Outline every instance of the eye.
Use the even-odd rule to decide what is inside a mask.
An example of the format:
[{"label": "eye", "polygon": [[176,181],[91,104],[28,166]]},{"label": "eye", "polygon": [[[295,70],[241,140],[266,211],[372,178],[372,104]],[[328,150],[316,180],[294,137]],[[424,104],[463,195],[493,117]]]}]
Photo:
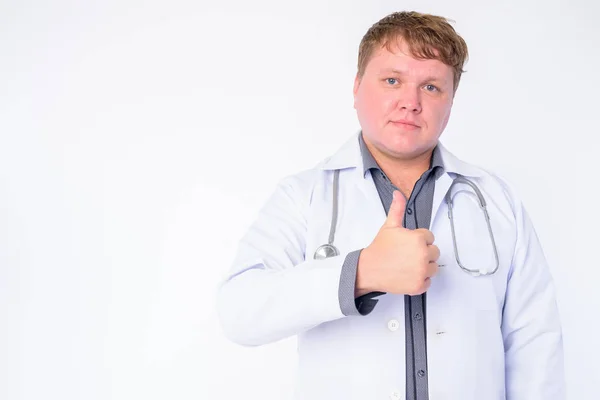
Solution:
[{"label": "eye", "polygon": [[394,78],[387,78],[386,81],[388,84],[393,85],[397,83],[397,80]]},{"label": "eye", "polygon": [[439,89],[435,86],[431,84],[427,84],[426,86],[425,84],[425,89],[428,91],[432,92],[439,91]]}]

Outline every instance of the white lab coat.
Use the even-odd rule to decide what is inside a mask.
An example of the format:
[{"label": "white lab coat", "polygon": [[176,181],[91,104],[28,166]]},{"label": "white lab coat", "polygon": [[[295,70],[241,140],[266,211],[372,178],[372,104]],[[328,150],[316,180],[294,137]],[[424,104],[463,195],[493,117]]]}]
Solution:
[{"label": "white lab coat", "polygon": [[[299,360],[295,399],[310,400],[366,400],[403,399],[405,391],[405,366],[404,295],[382,295],[374,310],[368,316],[344,316],[340,309],[338,291],[341,271],[346,253],[368,246],[387,217],[370,173],[364,176],[357,134],[352,136],[336,153],[313,168],[282,179],[240,242],[233,264],[219,288],[217,302],[219,315],[224,333],[230,340],[245,346],[262,345],[297,335]],[[441,252],[439,264],[446,264],[433,279],[427,294],[426,316],[429,400],[563,400],[564,392],[562,337],[553,284],[543,252],[529,217],[514,191],[506,182],[490,172],[460,160],[439,142],[446,173],[436,180],[430,229]],[[501,266],[495,275],[474,277],[462,271],[455,260],[445,195],[457,173],[476,183],[485,197]],[[457,196],[456,224],[459,257],[470,260],[472,269],[494,260],[487,231],[468,238],[470,226],[485,224],[481,210],[474,204],[460,209]],[[340,256],[318,261],[313,259],[315,248],[327,242],[332,212],[332,176],[335,169],[340,169],[338,220],[334,244],[340,249]]]}]

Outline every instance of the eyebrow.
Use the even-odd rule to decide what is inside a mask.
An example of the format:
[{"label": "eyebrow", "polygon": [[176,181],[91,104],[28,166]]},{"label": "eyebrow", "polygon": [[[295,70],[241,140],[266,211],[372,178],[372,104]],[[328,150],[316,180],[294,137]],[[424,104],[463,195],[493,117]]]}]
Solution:
[{"label": "eyebrow", "polygon": [[[406,75],[403,71],[391,68],[382,69],[379,75],[384,75],[392,73],[393,74],[402,75]],[[427,76],[423,81],[446,83],[447,80],[439,77],[433,76]]]}]

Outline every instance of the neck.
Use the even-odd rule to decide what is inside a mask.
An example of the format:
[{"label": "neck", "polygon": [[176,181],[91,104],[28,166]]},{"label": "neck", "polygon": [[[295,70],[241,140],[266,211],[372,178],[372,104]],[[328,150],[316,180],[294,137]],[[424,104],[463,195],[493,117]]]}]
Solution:
[{"label": "neck", "polygon": [[433,152],[433,148],[415,157],[406,159],[397,158],[380,151],[373,145],[365,141],[365,143],[379,166],[395,186],[400,189],[408,200],[415,184],[425,171],[429,169]]}]

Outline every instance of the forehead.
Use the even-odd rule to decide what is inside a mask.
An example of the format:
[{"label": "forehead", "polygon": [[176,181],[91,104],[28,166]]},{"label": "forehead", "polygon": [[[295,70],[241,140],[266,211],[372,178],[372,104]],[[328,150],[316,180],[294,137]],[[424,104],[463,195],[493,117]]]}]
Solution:
[{"label": "forehead", "polygon": [[395,70],[398,73],[419,76],[423,75],[445,77],[452,76],[452,68],[437,59],[421,59],[417,58],[411,53],[410,48],[405,41],[398,39],[398,40],[390,42],[388,46],[382,45],[375,48],[365,69],[365,73],[377,74],[377,75]]}]

